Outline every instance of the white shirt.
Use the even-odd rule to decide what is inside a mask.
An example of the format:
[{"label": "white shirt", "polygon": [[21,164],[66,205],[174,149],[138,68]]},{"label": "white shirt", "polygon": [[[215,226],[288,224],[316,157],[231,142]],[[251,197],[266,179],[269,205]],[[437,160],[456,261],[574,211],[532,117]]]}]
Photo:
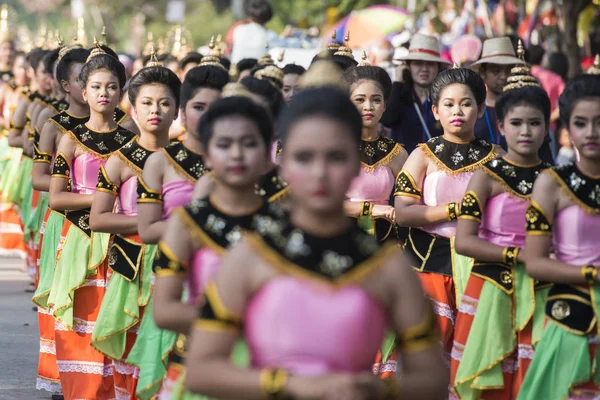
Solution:
[{"label": "white shirt", "polygon": [[251,22],[246,24],[237,26],[233,33],[233,46],[231,56],[231,62],[236,63],[245,58],[251,58],[260,59],[266,52],[265,46],[268,40],[272,41],[277,35],[272,31],[267,30],[261,25],[254,22]]}]

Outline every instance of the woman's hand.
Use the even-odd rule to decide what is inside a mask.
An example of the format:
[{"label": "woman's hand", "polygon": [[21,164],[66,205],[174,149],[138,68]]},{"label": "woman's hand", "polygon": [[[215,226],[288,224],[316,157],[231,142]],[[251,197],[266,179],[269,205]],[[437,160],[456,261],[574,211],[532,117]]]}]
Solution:
[{"label": "woman's hand", "polygon": [[327,400],[383,400],[385,395],[385,387],[384,382],[369,371],[356,374],[338,374],[328,375],[321,377],[291,377],[289,383],[288,389],[290,394],[295,398],[306,400],[318,399]]},{"label": "woman's hand", "polygon": [[392,222],[395,222],[395,209],[393,206],[383,205],[374,205],[372,211],[372,216],[378,218],[384,218]]}]

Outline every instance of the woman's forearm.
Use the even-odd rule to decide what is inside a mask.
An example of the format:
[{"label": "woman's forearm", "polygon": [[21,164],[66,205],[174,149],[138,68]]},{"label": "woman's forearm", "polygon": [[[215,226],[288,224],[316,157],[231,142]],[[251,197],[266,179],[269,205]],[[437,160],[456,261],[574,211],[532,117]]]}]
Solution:
[{"label": "woman's forearm", "polygon": [[447,221],[446,205],[430,206],[422,205],[416,204],[418,205],[402,206],[396,205],[395,210],[396,221],[400,226],[411,227],[419,227],[435,223]]},{"label": "woman's forearm", "polygon": [[158,243],[166,229],[167,223],[168,222],[160,220],[153,223],[147,224],[149,225],[143,224],[144,225],[139,224],[139,235],[142,241],[147,244],[154,244]]},{"label": "woman's forearm", "polygon": [[94,196],[93,194],[79,194],[67,192],[62,192],[58,193],[52,193],[49,197],[49,205],[51,209],[58,210],[79,210],[83,209],[90,208],[93,200]]},{"label": "woman's forearm", "polygon": [[95,213],[92,211],[90,218],[90,228],[94,231],[125,235],[137,233],[138,226],[137,221],[137,216],[128,216],[111,212]]},{"label": "woman's forearm", "polygon": [[189,334],[191,328],[193,323],[198,317],[198,309],[196,305],[183,303],[180,301],[154,301],[154,316],[156,324],[159,328],[185,334]]}]

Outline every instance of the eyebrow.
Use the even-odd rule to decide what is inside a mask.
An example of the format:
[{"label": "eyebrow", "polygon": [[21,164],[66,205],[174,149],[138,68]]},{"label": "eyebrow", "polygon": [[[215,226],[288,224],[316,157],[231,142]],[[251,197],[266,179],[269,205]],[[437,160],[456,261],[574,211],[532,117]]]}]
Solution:
[{"label": "eyebrow", "polygon": [[[459,100],[459,101],[468,100],[473,100],[473,98],[469,97],[464,97]],[[441,101],[447,100],[451,100],[453,101],[456,99],[450,98],[445,98]]]},{"label": "eyebrow", "polygon": [[[94,83],[98,84],[102,84],[104,82],[96,81],[92,81],[91,84],[95,84]],[[117,84],[119,83],[115,81],[111,81],[107,83],[105,84]]]}]

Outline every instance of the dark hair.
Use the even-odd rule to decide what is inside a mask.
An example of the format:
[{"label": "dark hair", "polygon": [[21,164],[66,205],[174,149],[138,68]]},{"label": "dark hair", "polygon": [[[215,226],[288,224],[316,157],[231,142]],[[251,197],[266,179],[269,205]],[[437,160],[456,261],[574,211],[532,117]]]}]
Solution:
[{"label": "dark hair", "polygon": [[273,135],[273,122],[267,110],[250,99],[245,97],[234,96],[220,99],[213,103],[209,109],[202,115],[198,125],[198,134],[201,142],[205,149],[208,149],[208,145],[213,135],[213,128],[215,123],[222,118],[233,116],[241,116],[250,120],[256,125],[267,149],[269,148]]},{"label": "dark hair", "polygon": [[282,142],[285,143],[289,137],[290,130],[297,122],[305,118],[316,116],[322,116],[334,120],[343,124],[350,129],[352,136],[351,140],[355,141],[357,150],[360,142],[362,129],[362,119],[355,106],[350,99],[348,94],[337,89],[329,87],[321,87],[319,88],[308,88],[303,90],[293,97],[293,99],[282,113],[278,122],[279,131]]},{"label": "dark hair", "polygon": [[227,71],[229,71],[231,66],[231,62],[227,57],[221,56],[220,55],[219,60],[220,62]]},{"label": "dark hair", "polygon": [[180,107],[184,109],[191,98],[194,97],[198,90],[204,88],[208,88],[221,91],[226,84],[229,83],[230,79],[228,72],[222,68],[215,66],[199,66],[191,69],[186,75],[181,88],[180,103]]},{"label": "dark hair", "polygon": [[37,48],[31,51],[26,58],[27,63],[32,67],[34,71],[38,69],[39,63],[43,61],[44,56],[48,53],[48,51]]},{"label": "dark hair", "polygon": [[[280,68],[274,65],[257,65],[251,69],[250,75],[254,77],[257,77],[256,73],[264,69],[269,66],[277,69],[280,70]],[[280,91],[283,87],[283,80],[279,80],[279,79],[266,76],[267,77],[260,78],[259,76],[259,79],[267,80],[276,86]]]},{"label": "dark hair", "polygon": [[454,84],[462,84],[468,86],[473,94],[478,105],[484,104],[486,97],[486,87],[483,80],[479,74],[469,69],[463,68],[451,68],[443,71],[436,77],[431,86],[430,93],[432,100],[432,104],[438,105],[442,91],[448,86]]},{"label": "dark hair", "polygon": [[203,56],[200,53],[196,52],[190,52],[181,60],[179,65],[181,70],[184,70],[187,65],[191,63],[193,63],[197,66],[200,62]]},{"label": "dark hair", "polygon": [[91,58],[84,66],[79,76],[80,84],[85,88],[90,75],[96,71],[103,69],[107,70],[118,78],[119,84],[122,91],[126,83],[126,73],[125,68],[119,60],[108,54],[100,54]]},{"label": "dark hair", "polygon": [[600,97],[600,75],[583,74],[570,80],[567,84],[559,99],[558,103],[560,114],[560,120],[564,127],[568,127],[572,112],[579,100],[596,97]]},{"label": "dark hair", "polygon": [[543,47],[538,45],[531,45],[527,50],[526,54],[528,55],[528,62],[532,65],[540,65],[542,62],[545,52],[545,51]]},{"label": "dark hair", "polygon": [[68,81],[73,65],[78,63],[85,64],[86,60],[89,55],[89,50],[81,48],[76,48],[67,52],[59,61],[56,70],[56,79],[59,83],[62,81]]},{"label": "dark hair", "polygon": [[569,62],[567,57],[564,53],[560,52],[553,52],[548,57],[548,65],[550,70],[555,73],[559,75],[565,82],[568,80],[568,76]]},{"label": "dark hair", "polygon": [[299,65],[293,64],[287,64],[283,69],[284,75],[293,74],[301,76],[302,75],[306,72],[305,68]]},{"label": "dark hair", "polygon": [[155,67],[147,67],[140,70],[130,79],[128,86],[128,95],[130,103],[134,106],[141,87],[150,84],[161,84],[169,88],[175,100],[177,108],[179,107],[180,101],[181,82],[175,73],[166,67],[157,66]]},{"label": "dark hair", "polygon": [[354,67],[350,68],[344,72],[344,78],[349,85],[351,87],[361,81],[366,80],[374,82],[383,93],[384,99],[387,102],[390,96],[392,88],[392,82],[387,72],[382,68],[375,66],[361,66],[359,67]]},{"label": "dark hair", "polygon": [[266,24],[267,22],[271,20],[273,16],[273,12],[272,8],[269,3],[265,0],[246,0],[244,6],[244,10],[246,15],[254,21],[262,25]]},{"label": "dark hair", "polygon": [[[118,61],[118,56],[116,52],[113,49],[106,45],[100,45],[100,48],[107,54],[117,59]],[[91,48],[90,51],[92,50]]]},{"label": "dark hair", "polygon": [[248,70],[250,70],[256,66],[258,62],[258,60],[254,58],[246,58],[241,60],[236,64],[236,65],[238,72],[242,72]]},{"label": "dark hair", "polygon": [[277,119],[284,105],[284,99],[280,89],[279,89],[267,80],[262,80],[252,76],[247,76],[240,81],[241,84],[247,88],[250,92],[264,97],[268,102],[270,111],[274,119]]},{"label": "dark hair", "polygon": [[358,62],[353,58],[345,56],[339,55],[333,55],[331,59],[334,63],[340,67],[343,71],[347,70],[349,68],[354,67],[358,65]]},{"label": "dark hair", "polygon": [[502,123],[510,111],[514,108],[521,105],[526,105],[539,109],[543,114],[547,129],[550,121],[551,105],[550,100],[545,90],[538,86],[524,86],[524,87],[508,90],[501,93],[496,100],[495,111],[499,122]]},{"label": "dark hair", "polygon": [[54,68],[56,61],[57,63],[59,52],[59,48],[58,48],[48,52],[44,57],[43,60],[44,67],[47,73],[51,74],[54,78]]}]

